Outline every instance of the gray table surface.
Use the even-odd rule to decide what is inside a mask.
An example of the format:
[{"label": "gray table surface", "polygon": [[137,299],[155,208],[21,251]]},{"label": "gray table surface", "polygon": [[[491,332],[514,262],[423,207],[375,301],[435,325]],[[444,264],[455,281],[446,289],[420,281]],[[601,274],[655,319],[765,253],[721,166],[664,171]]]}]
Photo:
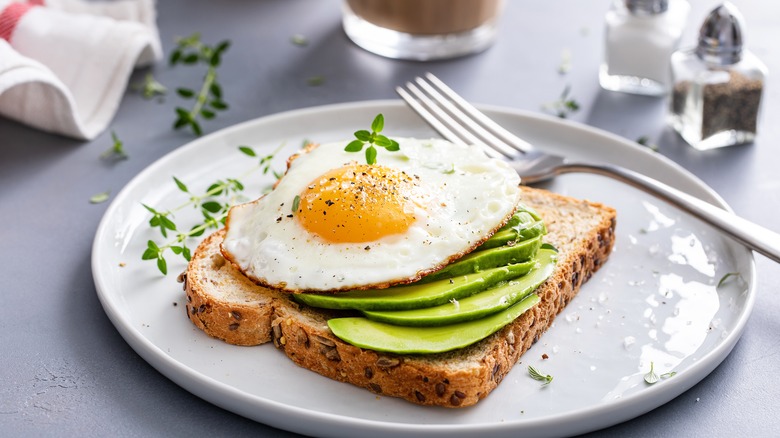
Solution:
[{"label": "gray table surface", "polygon": [[[6,225],[0,228],[0,260],[2,300],[0,372],[0,436],[176,436],[180,435],[293,436],[221,409],[188,393],[152,368],[125,343],[100,307],[91,275],[90,252],[95,230],[108,204],[89,204],[90,195],[107,190],[116,193],[148,164],[193,139],[188,132],[172,131],[174,96],[161,103],[148,101],[128,90],[110,127],[124,142],[131,158],[113,165],[98,156],[111,145],[109,130],[87,143],[41,132],[0,118],[0,214]],[[290,0],[242,1],[166,0],[158,3],[158,21],[166,54],[173,46],[174,38],[198,31],[208,43],[230,38],[233,44],[224,58],[221,77],[230,110],[203,125],[207,132],[280,111],[339,102],[395,98],[393,86],[423,72],[431,70],[475,102],[541,112],[543,104],[555,100],[566,85],[582,107],[569,118],[632,139],[647,135],[662,153],[696,175],[718,192],[738,214],[769,228],[780,230],[776,215],[780,209],[780,86],[771,74],[767,85],[759,137],[754,144],[701,153],[685,145],[665,124],[666,100],[602,92],[596,81],[602,53],[602,23],[608,0],[507,1],[497,43],[485,53],[456,60],[427,63],[393,61],[367,53],[349,42],[341,29],[339,1]],[[711,375],[672,401],[634,420],[591,434],[595,436],[768,436],[780,431],[780,379],[775,378],[780,364],[780,297],[780,266],[757,254],[758,287],[756,305],[742,337],[730,355]],[[747,44],[768,65],[770,72],[780,72],[779,29],[780,3],[755,0],[733,0],[747,19]],[[170,85],[200,80],[197,73],[159,63],[150,69],[161,82]],[[716,1],[695,0],[683,45],[693,43],[699,22]],[[557,73],[564,51],[571,53],[571,71],[564,75]],[[294,33],[304,35],[310,43],[303,48],[289,41]],[[325,79],[318,87],[306,83],[314,75]],[[137,83],[148,70],[137,71],[132,80]]]}]

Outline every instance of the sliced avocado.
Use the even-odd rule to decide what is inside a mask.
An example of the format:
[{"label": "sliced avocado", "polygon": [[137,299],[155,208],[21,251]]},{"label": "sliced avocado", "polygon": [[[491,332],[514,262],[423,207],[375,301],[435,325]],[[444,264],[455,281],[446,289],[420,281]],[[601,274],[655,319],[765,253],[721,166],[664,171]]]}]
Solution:
[{"label": "sliced avocado", "polygon": [[539,302],[540,298],[535,293],[530,295],[509,308],[480,319],[436,327],[420,327],[398,326],[371,320],[363,317],[335,318],[327,321],[331,331],[342,340],[356,346],[379,351],[403,354],[412,353],[437,353],[453,350],[467,346],[483,339],[512,321]]},{"label": "sliced avocado", "polygon": [[517,242],[529,239],[545,234],[547,231],[544,223],[539,215],[532,209],[521,203],[512,218],[492,236],[474,251],[479,251],[504,245],[510,242]]},{"label": "sliced avocado", "polygon": [[526,224],[517,225],[517,228],[512,228],[498,231],[480,246],[475,249],[475,252],[515,243],[544,235],[547,231],[544,222],[540,221],[536,221]]},{"label": "sliced avocado", "polygon": [[491,288],[459,300],[433,307],[395,311],[363,311],[364,315],[369,319],[397,325],[412,326],[434,326],[450,324],[481,318],[509,307],[530,294],[552,274],[558,253],[550,249],[541,249],[537,255],[538,265],[527,274],[500,286]]},{"label": "sliced avocado", "polygon": [[466,275],[484,270],[515,263],[520,263],[532,259],[541,245],[541,236],[511,245],[507,245],[477,252],[473,252],[451,263],[442,269],[421,279],[418,283],[422,284],[446,278],[462,275]]},{"label": "sliced avocado", "polygon": [[452,299],[460,299],[486,289],[503,281],[508,281],[528,273],[535,265],[537,261],[533,260],[525,263],[519,263],[486,270],[480,272],[422,284],[416,283],[411,285],[399,286],[383,289],[352,291],[335,294],[300,294],[294,295],[295,299],[310,306],[335,309],[378,310],[402,310],[434,306],[446,303]]},{"label": "sliced avocado", "polygon": [[518,207],[518,209],[508,222],[497,231],[509,230],[522,224],[529,224],[537,221],[532,214],[526,211],[522,208]]}]

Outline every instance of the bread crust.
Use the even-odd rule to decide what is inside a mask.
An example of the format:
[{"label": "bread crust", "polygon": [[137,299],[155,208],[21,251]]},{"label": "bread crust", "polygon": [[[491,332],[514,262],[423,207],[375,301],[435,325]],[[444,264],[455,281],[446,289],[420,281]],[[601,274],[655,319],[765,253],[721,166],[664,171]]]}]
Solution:
[{"label": "bread crust", "polygon": [[[335,337],[327,327],[328,312],[299,305],[284,294],[249,283],[238,283],[250,298],[256,294],[270,299],[258,309],[255,304],[243,308],[241,302],[215,299],[207,263],[217,266],[221,257],[219,246],[223,231],[213,234],[198,247],[188,269],[185,284],[189,319],[209,335],[235,345],[255,345],[271,341],[295,363],[329,378],[362,387],[378,394],[402,398],[413,403],[457,408],[473,405],[486,396],[498,385],[519,359],[542,335],[551,325],[554,319],[575,296],[581,287],[605,262],[612,250],[615,239],[616,211],[601,204],[567,197],[538,189],[523,187],[523,202],[538,211],[545,221],[548,231],[545,241],[554,245],[559,251],[557,266],[551,277],[536,290],[542,301],[502,329],[480,342],[456,351],[429,355],[399,355],[377,352],[353,346]],[[237,275],[245,279],[230,263],[223,263],[220,267],[225,275]],[[242,316],[238,326],[231,314],[236,311]]]}]

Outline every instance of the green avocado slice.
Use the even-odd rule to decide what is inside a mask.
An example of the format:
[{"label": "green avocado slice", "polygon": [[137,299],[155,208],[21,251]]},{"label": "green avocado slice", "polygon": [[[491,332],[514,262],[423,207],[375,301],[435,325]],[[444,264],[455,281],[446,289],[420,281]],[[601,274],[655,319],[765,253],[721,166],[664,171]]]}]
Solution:
[{"label": "green avocado slice", "polygon": [[442,269],[421,279],[418,283],[422,284],[442,279],[449,278],[461,275],[466,275],[484,270],[515,263],[521,263],[532,259],[542,243],[541,236],[535,238],[520,242],[513,245],[506,245],[477,252],[473,252],[451,263]]},{"label": "green avocado slice", "polygon": [[510,242],[519,242],[544,235],[547,231],[544,222],[540,221],[533,221],[535,222],[525,223],[514,228],[500,230],[497,232],[481,245],[475,249],[475,252],[489,249],[506,245]]},{"label": "green avocado slice", "polygon": [[331,331],[342,340],[356,346],[377,351],[405,354],[412,353],[437,353],[459,349],[479,341],[502,328],[539,302],[541,298],[532,293],[526,298],[506,309],[483,318],[449,325],[430,327],[420,327],[398,326],[371,320],[362,317],[336,318],[327,321]]},{"label": "green avocado slice", "polygon": [[398,311],[363,311],[364,315],[369,319],[397,325],[412,326],[436,326],[477,319],[497,312],[511,306],[531,293],[550,276],[554,269],[557,256],[555,251],[548,249],[541,249],[537,254],[538,265],[526,275],[510,281],[503,285],[486,290],[456,301],[433,307]]},{"label": "green avocado slice", "polygon": [[422,284],[417,283],[410,285],[391,287],[392,288],[352,291],[335,294],[298,294],[293,297],[298,301],[314,307],[337,309],[376,310],[402,310],[441,305],[452,299],[460,299],[486,289],[503,281],[508,281],[526,274],[535,266],[536,260],[504,266],[475,273]]}]

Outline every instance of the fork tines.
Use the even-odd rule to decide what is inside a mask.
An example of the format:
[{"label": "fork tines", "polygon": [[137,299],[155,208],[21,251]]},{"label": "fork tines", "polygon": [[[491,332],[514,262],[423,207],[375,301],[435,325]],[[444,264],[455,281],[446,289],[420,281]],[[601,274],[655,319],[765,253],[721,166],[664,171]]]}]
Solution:
[{"label": "fork tines", "polygon": [[438,132],[446,139],[457,144],[471,144],[481,146],[489,155],[497,157],[516,158],[519,154],[530,151],[532,147],[526,142],[509,132],[477,109],[431,73],[426,73],[424,78],[420,77],[415,78],[415,83],[409,82],[405,83],[406,89],[400,86],[396,87],[396,91],[409,105],[416,112]]}]

